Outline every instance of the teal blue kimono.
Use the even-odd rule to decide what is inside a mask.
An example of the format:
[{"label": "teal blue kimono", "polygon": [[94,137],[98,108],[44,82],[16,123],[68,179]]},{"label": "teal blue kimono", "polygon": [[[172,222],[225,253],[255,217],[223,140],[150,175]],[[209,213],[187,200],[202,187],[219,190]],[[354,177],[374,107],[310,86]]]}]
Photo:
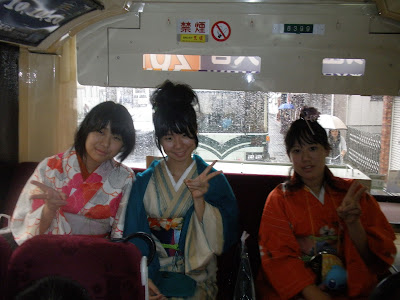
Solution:
[{"label": "teal blue kimono", "polygon": [[[223,248],[223,253],[239,241],[238,224],[238,209],[236,199],[231,187],[224,175],[220,174],[209,181],[209,189],[204,197],[205,201],[218,209],[221,215],[223,226],[223,237],[224,241]],[[156,167],[160,164],[160,161],[154,161],[148,169],[141,173],[137,174],[128,202],[125,219],[124,234],[125,237],[134,232],[144,232],[151,234],[143,201],[147,187]],[[194,211],[193,204],[188,210],[185,216],[178,244],[181,251],[184,251],[186,237],[190,219]],[[157,255],[149,266],[149,277],[153,279],[160,267],[159,261]],[[196,162],[198,174],[202,173],[208,165],[198,155],[193,156]],[[139,248],[144,255],[148,256],[148,250],[147,246],[143,241],[137,240],[131,241]],[[211,172],[216,172],[214,168]]]}]

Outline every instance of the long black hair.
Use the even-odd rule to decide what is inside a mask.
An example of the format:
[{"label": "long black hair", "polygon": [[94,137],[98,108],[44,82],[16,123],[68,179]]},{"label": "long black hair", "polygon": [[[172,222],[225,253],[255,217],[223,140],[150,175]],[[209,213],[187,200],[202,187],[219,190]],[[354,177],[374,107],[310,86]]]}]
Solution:
[{"label": "long black hair", "polygon": [[77,153],[80,157],[84,158],[87,154],[85,146],[87,137],[90,132],[98,131],[104,128],[109,124],[112,134],[121,135],[123,143],[121,150],[117,157],[121,162],[133,151],[135,144],[136,136],[133,121],[131,115],[125,107],[112,101],[107,101],[99,104],[92,108],[81,123],[75,135],[74,146]]},{"label": "long black hair", "polygon": [[155,129],[155,140],[157,148],[163,153],[161,147],[161,138],[166,135],[172,133],[181,134],[185,134],[189,137],[195,140],[196,148],[198,145],[198,138],[197,134],[198,130],[197,117],[194,106],[199,106],[198,98],[196,93],[189,85],[180,83],[174,83],[168,80],[159,85],[151,96],[150,101],[153,108],[153,121]]}]

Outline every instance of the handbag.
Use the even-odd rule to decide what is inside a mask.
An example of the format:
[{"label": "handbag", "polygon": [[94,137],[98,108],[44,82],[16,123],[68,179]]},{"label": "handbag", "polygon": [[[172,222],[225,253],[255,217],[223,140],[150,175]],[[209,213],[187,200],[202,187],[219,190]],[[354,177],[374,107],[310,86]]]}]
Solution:
[{"label": "handbag", "polygon": [[147,267],[152,261],[156,253],[156,246],[154,241],[152,237],[148,234],[144,232],[137,232],[122,238],[115,238],[110,240],[113,242],[120,242],[124,243],[128,242],[132,239],[137,238],[142,239],[147,245],[149,249],[149,256],[147,259]]},{"label": "handbag", "polygon": [[158,288],[161,294],[167,297],[190,297],[194,295],[196,289],[197,283],[194,279],[182,273],[173,272],[165,271],[159,271],[153,281]]},{"label": "handbag", "polygon": [[308,263],[309,267],[313,270],[316,275],[316,284],[324,286],[328,291],[342,292],[346,289],[347,281],[347,273],[339,257],[334,254],[330,253],[326,251],[322,251],[313,257],[311,259]]},{"label": "handbag", "polygon": [[[194,295],[196,289],[197,283],[194,279],[184,274],[175,272],[163,271],[159,271],[153,279],[154,284],[158,287],[160,293],[167,297],[189,297]],[[111,239],[114,242],[128,242],[132,239],[137,238],[144,240],[148,246],[149,250],[149,256],[147,262],[147,266],[151,263],[156,253],[156,246],[154,241],[152,237],[148,234],[144,232],[137,232],[127,236],[123,238]]]}]

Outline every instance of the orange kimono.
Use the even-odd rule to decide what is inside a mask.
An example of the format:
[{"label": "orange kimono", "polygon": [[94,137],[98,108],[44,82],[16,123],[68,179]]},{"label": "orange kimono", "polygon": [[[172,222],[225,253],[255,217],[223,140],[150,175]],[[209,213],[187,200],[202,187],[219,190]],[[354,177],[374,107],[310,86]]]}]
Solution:
[{"label": "orange kimono", "polygon": [[259,231],[259,241],[262,266],[258,283],[258,294],[262,295],[262,299],[290,299],[299,294],[306,286],[315,283],[316,277],[313,271],[304,263],[304,256],[313,254],[318,247],[318,243],[324,243],[334,246],[347,272],[347,292],[346,299],[351,298],[367,297],[377,283],[377,275],[386,271],[394,261],[396,250],[394,243],[395,235],[391,226],[381,211],[379,205],[371,195],[364,193],[360,201],[362,211],[361,222],[367,234],[368,245],[370,250],[378,258],[375,264],[367,266],[359,255],[358,251],[351,240],[346,227],[337,214],[336,209],[340,204],[353,180],[345,180],[331,176],[342,191],[334,190],[325,184],[324,205],[305,187],[295,191],[287,191],[285,184],[281,184],[270,193],[265,204]]}]

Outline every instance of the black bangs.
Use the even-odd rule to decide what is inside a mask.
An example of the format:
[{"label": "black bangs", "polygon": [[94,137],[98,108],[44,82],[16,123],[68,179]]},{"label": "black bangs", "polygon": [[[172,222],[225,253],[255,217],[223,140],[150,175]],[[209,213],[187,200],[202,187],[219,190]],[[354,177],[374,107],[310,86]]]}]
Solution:
[{"label": "black bangs", "polygon": [[299,145],[312,144],[319,144],[319,142],[317,137],[314,133],[314,135],[309,131],[311,130],[301,130],[303,131],[299,131],[298,135],[296,135],[296,141]]},{"label": "black bangs", "polygon": [[186,134],[188,137],[193,138],[196,136],[197,129],[192,126],[189,122],[183,122],[183,120],[174,120],[177,122],[170,122],[169,124],[164,122],[160,122],[159,126],[157,126],[156,135],[161,137],[172,133],[181,134]]},{"label": "black bangs", "polygon": [[155,131],[155,140],[157,148],[158,148],[162,154],[161,145],[161,139],[162,137],[172,133],[181,134],[185,134],[189,137],[195,140],[196,148],[198,145],[198,139],[197,132],[198,130],[196,118],[196,113],[192,106],[186,106],[188,107],[183,107],[172,109],[169,108],[159,109],[153,114],[153,120]]},{"label": "black bangs", "polygon": [[111,122],[108,120],[102,119],[98,118],[100,119],[95,119],[89,120],[92,122],[89,122],[88,127],[89,130],[92,131],[98,131],[106,127]]},{"label": "black bangs", "polygon": [[[289,130],[286,135],[285,140],[285,144],[287,153],[288,155],[290,151],[296,143],[296,141],[299,145],[312,144],[318,144],[322,145],[325,149],[329,150],[331,149],[325,129],[316,121],[308,121],[308,125],[304,119],[299,119],[292,123]],[[312,133],[309,127],[310,126],[313,132]]]},{"label": "black bangs", "polygon": [[120,135],[126,137],[131,136],[133,127],[126,125],[132,122],[131,117],[127,115],[120,111],[120,107],[116,107],[109,110],[103,111],[99,113],[91,119],[89,121],[88,127],[90,131],[97,131],[107,127],[110,123],[110,127],[112,134]]}]

